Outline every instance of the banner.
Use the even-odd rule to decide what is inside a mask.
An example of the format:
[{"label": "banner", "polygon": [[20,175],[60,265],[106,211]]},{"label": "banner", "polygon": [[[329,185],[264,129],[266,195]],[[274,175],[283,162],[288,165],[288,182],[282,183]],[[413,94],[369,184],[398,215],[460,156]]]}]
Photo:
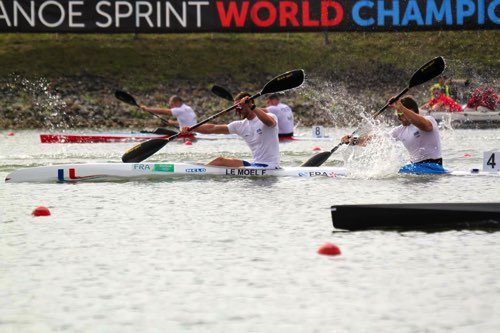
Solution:
[{"label": "banner", "polygon": [[374,32],[385,31],[468,30],[489,30],[498,29],[500,22],[500,0],[350,0],[161,0],[0,0],[0,32],[51,32],[92,33],[165,33],[216,32],[295,32],[350,31]]}]

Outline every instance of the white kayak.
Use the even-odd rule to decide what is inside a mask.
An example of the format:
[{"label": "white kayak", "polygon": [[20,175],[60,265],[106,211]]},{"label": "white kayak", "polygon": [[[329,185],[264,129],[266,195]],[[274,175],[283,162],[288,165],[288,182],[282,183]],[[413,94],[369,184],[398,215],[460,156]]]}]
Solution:
[{"label": "white kayak", "polygon": [[333,178],[346,176],[347,170],[341,167],[283,167],[279,169],[265,169],[252,167],[236,168],[210,166],[202,164],[180,163],[87,163],[83,164],[75,164],[53,165],[19,169],[8,174],[4,180],[8,183],[33,182],[38,183],[56,183],[90,181],[113,181],[147,179],[166,179],[178,176],[202,176],[209,175],[231,177],[267,177],[271,176],[278,177],[329,177]]},{"label": "white kayak", "polygon": [[[348,168],[327,166],[323,167],[283,167],[279,169],[266,169],[250,167],[240,168],[218,167],[192,163],[84,163],[82,164],[69,164],[44,166],[18,169],[8,174],[4,181],[8,183],[20,183],[24,182],[39,183],[61,183],[68,182],[72,183],[86,181],[110,181],[167,179],[180,176],[196,177],[205,176],[242,177],[300,177],[304,178],[319,177],[341,178],[348,176]],[[477,169],[473,169],[466,171],[451,171],[441,175],[468,176],[500,176],[500,171],[485,171]]]},{"label": "white kayak", "polygon": [[440,127],[451,127],[457,129],[477,129],[500,128],[500,111],[490,111],[486,112],[474,111],[465,111],[463,112],[432,112],[430,113],[437,121]]}]

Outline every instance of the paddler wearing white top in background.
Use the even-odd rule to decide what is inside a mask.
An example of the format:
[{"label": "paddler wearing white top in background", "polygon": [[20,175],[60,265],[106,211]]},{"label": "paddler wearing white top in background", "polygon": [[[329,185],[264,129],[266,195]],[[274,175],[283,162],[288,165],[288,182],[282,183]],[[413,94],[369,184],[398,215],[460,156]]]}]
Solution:
[{"label": "paddler wearing white top in background", "polygon": [[292,110],[289,105],[281,102],[279,96],[276,94],[272,94],[267,97],[267,105],[266,110],[270,113],[276,114],[278,121],[279,137],[292,137],[294,133],[294,116]]},{"label": "paddler wearing white top in background", "polygon": [[140,108],[146,111],[160,114],[164,114],[176,117],[176,120],[168,120],[168,125],[180,127],[194,126],[197,122],[197,118],[195,113],[192,108],[188,105],[184,103],[182,98],[176,95],[172,95],[169,100],[169,104],[170,108],[152,108],[141,105]]}]

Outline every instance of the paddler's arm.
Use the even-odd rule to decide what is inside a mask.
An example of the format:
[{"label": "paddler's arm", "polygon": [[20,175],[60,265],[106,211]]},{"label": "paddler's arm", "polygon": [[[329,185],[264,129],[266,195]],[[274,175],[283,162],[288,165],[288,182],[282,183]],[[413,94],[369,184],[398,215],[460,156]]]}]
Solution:
[{"label": "paddler's arm", "polygon": [[267,126],[272,128],[276,126],[278,124],[277,123],[274,117],[271,116],[266,110],[262,108],[257,107],[253,110],[257,117]]},{"label": "paddler's arm", "polygon": [[353,135],[345,135],[341,138],[341,142],[345,144],[356,145],[364,146],[370,141],[373,136],[374,135],[364,135],[360,136],[355,134]]},{"label": "paddler's arm", "polygon": [[230,134],[229,131],[228,126],[224,124],[213,124],[208,123],[201,125],[196,128],[193,130],[189,127],[185,127],[181,129],[179,134],[184,135],[189,135],[192,131],[196,132],[204,134]]},{"label": "paddler's arm", "polygon": [[240,100],[238,104],[242,107],[244,108],[248,108],[267,126],[272,128],[276,126],[277,122],[274,117],[269,114],[266,109],[257,107],[256,106],[253,100],[248,96],[246,96]]},{"label": "paddler's arm", "polygon": [[161,114],[172,115],[172,113],[171,109],[167,108],[153,108],[147,107],[143,105],[141,105],[140,108],[145,111],[150,112],[157,113]]},{"label": "paddler's arm", "polygon": [[394,103],[390,105],[395,108],[398,112],[402,112],[411,124],[415,125],[417,127],[421,130],[428,132],[432,131],[433,130],[433,126],[431,121],[407,108],[402,104],[400,100],[398,100]]}]

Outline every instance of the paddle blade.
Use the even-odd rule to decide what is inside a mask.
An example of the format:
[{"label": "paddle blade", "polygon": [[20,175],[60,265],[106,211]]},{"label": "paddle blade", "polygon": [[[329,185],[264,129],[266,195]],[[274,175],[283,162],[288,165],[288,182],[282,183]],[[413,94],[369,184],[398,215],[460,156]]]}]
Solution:
[{"label": "paddle blade", "polygon": [[273,93],[280,92],[295,88],[300,86],[303,84],[305,76],[304,72],[301,68],[296,70],[293,70],[282,74],[274,78],[266,84],[262,90],[261,89],[260,95],[268,94]]},{"label": "paddle blade", "polygon": [[125,103],[135,106],[139,106],[133,97],[127,93],[123,91],[117,90],[115,93],[115,97]]},{"label": "paddle blade", "polygon": [[372,115],[374,119],[389,107],[390,103],[394,102],[404,95],[409,89],[416,86],[424,83],[438,76],[445,70],[446,66],[445,61],[443,57],[440,56],[435,58],[428,62],[415,72],[410,80],[409,85],[395,97],[390,101],[386,103],[383,107]]},{"label": "paddle blade", "polygon": [[313,156],[305,162],[300,165],[300,166],[305,167],[318,167],[322,165],[331,155],[332,153],[329,151],[325,152],[322,152]]},{"label": "paddle blade", "polygon": [[443,57],[440,56],[433,59],[424,65],[418,70],[414,74],[411,79],[409,84],[409,88],[422,84],[436,77],[442,73],[446,69],[446,65],[445,61]]},{"label": "paddle blade", "polygon": [[224,88],[220,86],[214,85],[211,90],[214,94],[220,97],[230,101],[234,101],[234,99],[232,95],[229,91]]},{"label": "paddle blade", "polygon": [[146,159],[158,151],[166,145],[169,141],[169,139],[153,139],[141,143],[133,147],[123,154],[122,159],[123,163],[137,163],[142,161]]},{"label": "paddle blade", "polygon": [[171,130],[167,128],[157,128],[156,130],[151,132],[151,133],[155,134],[168,135],[170,136],[178,134],[178,132]]}]

